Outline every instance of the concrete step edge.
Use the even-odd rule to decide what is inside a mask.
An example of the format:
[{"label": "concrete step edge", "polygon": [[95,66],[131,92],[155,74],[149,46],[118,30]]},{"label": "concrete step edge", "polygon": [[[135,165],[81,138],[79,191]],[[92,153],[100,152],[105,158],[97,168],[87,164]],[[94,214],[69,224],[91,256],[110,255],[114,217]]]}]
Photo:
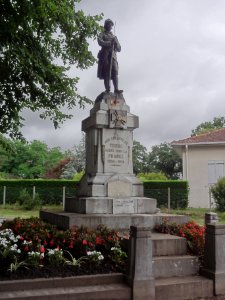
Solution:
[{"label": "concrete step edge", "polygon": [[199,272],[199,263],[198,258],[199,257],[186,255],[187,256],[177,256],[161,257],[157,257],[153,258],[153,273],[155,278],[168,278],[174,276],[180,277],[181,276],[197,275]]},{"label": "concrete step edge", "polygon": [[14,280],[0,281],[0,293],[6,291],[22,290],[51,288],[66,287],[72,287],[90,285],[107,284],[120,283],[124,283],[124,274],[120,273],[112,273],[108,274],[86,275],[79,276],[67,277],[43,278],[28,279]]},{"label": "concrete step edge", "polygon": [[16,298],[25,299],[29,299],[37,297],[45,296],[49,296],[53,297],[55,295],[59,296],[60,295],[77,295],[82,294],[82,295],[86,294],[101,293],[110,292],[123,291],[129,294],[130,290],[130,289],[126,284],[122,284],[116,283],[118,284],[97,285],[74,287],[73,288],[69,287],[61,288],[63,287],[55,288],[35,289],[31,290],[15,291],[11,292],[9,291],[0,293],[0,298],[1,300],[6,299],[18,299]]},{"label": "concrete step edge", "polygon": [[183,299],[181,300],[200,299],[211,299],[213,296],[213,281],[204,277],[200,276],[185,276],[181,277],[174,277],[155,279],[156,296],[155,300],[178,300]]},{"label": "concrete step edge", "polygon": [[196,276],[184,276],[178,277],[174,276],[167,278],[159,278],[155,279],[155,286],[162,286],[173,285],[189,283],[194,282],[213,282],[213,280],[207,278],[199,275],[194,275]]},{"label": "concrete step edge", "polygon": [[153,261],[159,260],[163,260],[165,261],[171,259],[171,260],[184,259],[184,260],[189,259],[194,259],[198,260],[198,257],[194,255],[190,255],[187,254],[183,255],[176,255],[160,256],[153,256]]},{"label": "concrete step edge", "polygon": [[177,255],[183,255],[187,254],[187,242],[185,238],[173,235],[160,233],[153,233],[152,236],[153,252],[153,256],[158,256]]}]

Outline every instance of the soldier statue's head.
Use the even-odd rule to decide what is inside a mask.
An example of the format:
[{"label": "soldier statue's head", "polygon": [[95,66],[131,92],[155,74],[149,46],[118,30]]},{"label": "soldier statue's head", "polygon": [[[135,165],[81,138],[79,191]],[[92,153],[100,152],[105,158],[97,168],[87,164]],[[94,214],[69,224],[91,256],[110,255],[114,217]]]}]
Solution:
[{"label": "soldier statue's head", "polygon": [[105,30],[110,31],[114,25],[113,21],[110,19],[106,19],[104,23],[104,26]]}]

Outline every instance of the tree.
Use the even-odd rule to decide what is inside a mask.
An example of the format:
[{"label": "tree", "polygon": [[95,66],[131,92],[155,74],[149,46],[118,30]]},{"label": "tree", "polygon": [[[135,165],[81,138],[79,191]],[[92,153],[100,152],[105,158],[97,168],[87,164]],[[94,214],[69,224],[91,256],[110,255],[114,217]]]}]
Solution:
[{"label": "tree", "polygon": [[160,145],[153,146],[151,151],[149,154],[149,163],[150,167],[152,170],[152,172],[161,172],[165,174],[168,178],[173,179],[178,179],[180,174],[182,171],[182,161],[181,159],[175,151],[169,144],[165,143],[161,143]]},{"label": "tree", "polygon": [[64,158],[64,154],[57,148],[49,149],[46,144],[37,140],[35,140],[29,143],[20,141],[14,141],[13,146],[15,151],[11,153],[5,161],[1,164],[0,171],[17,177],[26,178],[39,178],[43,176],[46,172],[46,170]]},{"label": "tree", "polygon": [[141,173],[145,173],[150,172],[148,164],[148,155],[146,147],[144,146],[139,142],[134,140],[133,145],[133,154],[132,152],[133,158],[133,169],[135,174]]},{"label": "tree", "polygon": [[66,153],[67,155],[70,159],[67,164],[63,167],[62,174],[61,172],[60,178],[72,179],[76,173],[80,173],[84,171],[85,169],[86,158],[85,141],[85,135],[83,134],[82,138],[78,145],[75,145],[72,150],[73,151],[69,151]]},{"label": "tree", "polygon": [[191,136],[195,136],[201,134],[217,129],[223,128],[225,125],[225,117],[216,117],[212,120],[214,121],[210,121],[204,122],[199,125],[194,129],[193,128]]},{"label": "tree", "polygon": [[68,157],[66,158],[65,158],[60,161],[53,167],[49,168],[44,176],[44,178],[51,179],[59,179],[61,176],[66,165],[70,162],[70,158]]},{"label": "tree", "polygon": [[33,111],[41,111],[40,118],[50,118],[56,128],[66,119],[72,116],[61,111],[64,106],[71,110],[78,103],[81,107],[91,101],[84,97],[80,96],[77,91],[77,87],[78,77],[74,78],[70,78],[67,72],[73,64],[82,70],[94,64],[95,60],[92,54],[88,49],[88,39],[96,37],[100,30],[99,22],[103,16],[85,16],[82,10],[76,10],[76,5],[80,0],[5,0],[0,2],[0,115],[0,133],[9,133],[11,137],[21,137],[20,129],[23,123],[23,119],[20,114],[25,107]]}]

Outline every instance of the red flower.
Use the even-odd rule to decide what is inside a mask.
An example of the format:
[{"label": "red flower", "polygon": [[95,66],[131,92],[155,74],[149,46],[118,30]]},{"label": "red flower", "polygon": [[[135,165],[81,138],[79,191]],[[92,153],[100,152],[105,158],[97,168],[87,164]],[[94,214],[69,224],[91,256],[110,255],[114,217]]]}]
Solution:
[{"label": "red flower", "polygon": [[25,252],[29,251],[28,245],[27,244],[24,248],[24,251],[27,251]]},{"label": "red flower", "polygon": [[45,239],[43,243],[45,247],[47,244],[46,240]]},{"label": "red flower", "polygon": [[82,242],[83,245],[87,245],[88,244],[87,240],[84,239]]},{"label": "red flower", "polygon": [[73,242],[70,242],[69,247],[69,248],[73,248],[74,244],[73,246]]},{"label": "red flower", "polygon": [[100,245],[104,243],[104,240],[101,238],[97,236],[96,239],[96,245],[99,244]]},{"label": "red flower", "polygon": [[54,240],[52,239],[49,243],[49,244],[51,247],[54,246]]},{"label": "red flower", "polygon": [[91,242],[88,242],[88,244],[91,248],[92,247],[95,245]]},{"label": "red flower", "polygon": [[21,236],[20,235],[20,240],[23,241],[25,239]]},{"label": "red flower", "polygon": [[45,250],[44,246],[41,246],[40,248],[40,252],[43,253],[45,252]]}]

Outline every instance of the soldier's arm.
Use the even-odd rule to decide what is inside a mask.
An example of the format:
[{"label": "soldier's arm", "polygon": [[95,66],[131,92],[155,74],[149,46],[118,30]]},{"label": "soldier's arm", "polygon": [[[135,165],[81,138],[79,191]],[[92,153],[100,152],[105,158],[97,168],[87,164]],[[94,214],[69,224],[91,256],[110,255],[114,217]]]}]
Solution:
[{"label": "soldier's arm", "polygon": [[112,43],[111,41],[106,41],[103,39],[103,35],[101,34],[99,35],[97,41],[98,39],[98,44],[102,47],[111,47]]}]

